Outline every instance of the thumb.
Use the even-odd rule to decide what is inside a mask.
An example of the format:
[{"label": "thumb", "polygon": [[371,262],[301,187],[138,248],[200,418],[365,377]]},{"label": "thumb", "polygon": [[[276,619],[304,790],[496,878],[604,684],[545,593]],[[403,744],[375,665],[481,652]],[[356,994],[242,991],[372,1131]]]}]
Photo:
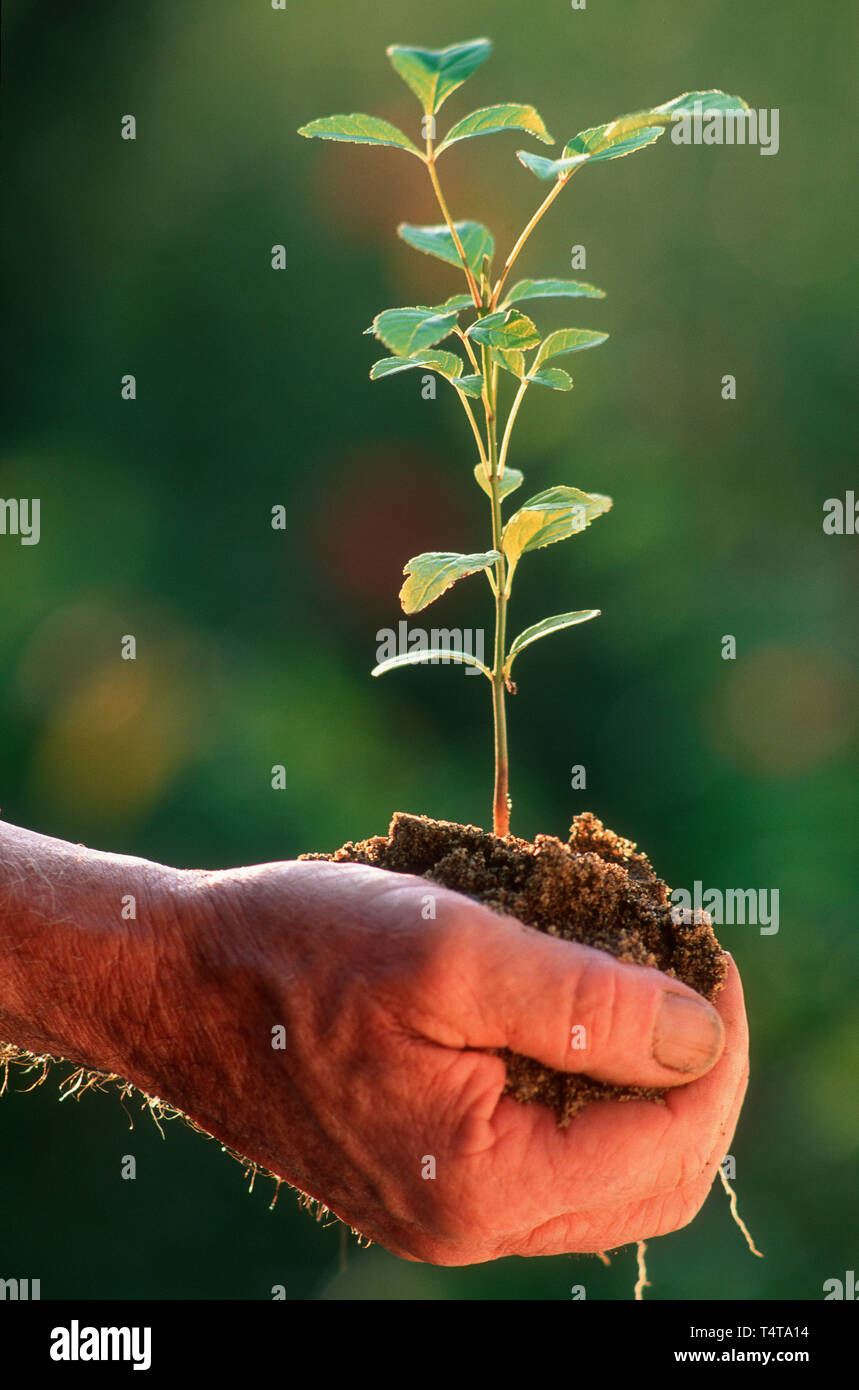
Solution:
[{"label": "thumb", "polygon": [[621,1085],[659,1088],[680,1085],[709,1071],[724,1050],[724,1027],[716,1010],[691,988],[653,968],[621,962],[600,949],[558,939],[489,912],[491,924],[473,921],[460,937],[462,980],[469,987],[457,991],[457,1024],[465,1033],[467,1047],[504,1047],[560,1071],[585,1073],[594,1079]]}]

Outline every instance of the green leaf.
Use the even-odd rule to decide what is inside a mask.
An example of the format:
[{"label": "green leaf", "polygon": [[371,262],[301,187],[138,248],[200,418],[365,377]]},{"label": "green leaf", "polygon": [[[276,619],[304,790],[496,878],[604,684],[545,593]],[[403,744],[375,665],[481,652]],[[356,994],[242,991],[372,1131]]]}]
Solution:
[{"label": "green leaf", "polygon": [[725,114],[738,114],[749,110],[748,104],[741,98],[716,89],[710,89],[705,91],[687,92],[647,112],[636,113],[617,119],[611,132],[612,138],[622,137],[638,128],[642,120],[654,124],[673,124],[678,117],[694,115],[697,107],[703,115],[716,111]]},{"label": "green leaf", "polygon": [[524,279],[517,282],[505,297],[501,307],[507,307],[514,303],[527,300],[560,297],[576,297],[605,298],[605,292],[586,282],[557,279],[544,279],[540,280]]},{"label": "green leaf", "polygon": [[558,330],[548,335],[542,343],[532,366],[532,373],[536,372],[545,361],[552,357],[574,351],[587,349],[599,345],[608,338],[608,334],[595,331],[569,328]]},{"label": "green leaf", "polygon": [[394,69],[418,97],[427,115],[434,114],[450,94],[454,91],[488,58],[492,45],[489,39],[478,39],[436,50],[399,45],[390,46],[386,51]]},{"label": "green leaf", "polygon": [[425,650],[415,651],[387,659],[372,669],[371,676],[377,677],[394,669],[412,665],[422,664],[443,659],[449,660],[473,666],[480,670],[488,679],[492,679],[491,674],[487,667],[472,655],[461,651],[435,648]]},{"label": "green leaf", "polygon": [[540,334],[531,320],[517,311],[513,309],[497,311],[475,320],[466,331],[466,335],[479,344],[506,351],[523,351],[540,343]]},{"label": "green leaf", "polygon": [[373,364],[370,373],[370,379],[375,380],[414,368],[421,368],[438,373],[450,380],[461,377],[464,370],[464,363],[456,354],[444,351],[426,351],[410,358],[404,358],[396,356],[382,359]]},{"label": "green leaf", "polygon": [[433,312],[438,313],[458,312],[464,309],[474,307],[474,301],[469,293],[451,295],[444,303],[433,307]]},{"label": "green leaf", "polygon": [[736,113],[749,110],[748,104],[740,97],[728,94],[718,89],[708,89],[703,91],[685,93],[655,108],[654,112],[673,116],[677,114],[692,114],[696,106],[700,105],[703,114],[712,111],[720,111],[724,113]]},{"label": "green leaf", "polygon": [[553,616],[531,626],[518,635],[511,645],[505,665],[505,675],[509,673],[516,655],[526,647],[546,635],[590,620],[600,615],[601,610],[583,610]]},{"label": "green leaf", "polygon": [[426,306],[417,306],[384,310],[376,316],[369,330],[394,353],[402,357],[408,357],[442,340],[452,332],[457,323],[457,315],[454,311],[442,314]]},{"label": "green leaf", "polygon": [[451,384],[471,397],[478,398],[482,395],[484,381],[483,376],[479,374],[456,378],[451,378]]},{"label": "green leaf", "polygon": [[566,174],[579,165],[587,161],[588,154],[579,153],[569,156],[566,149],[562,158],[554,160],[534,154],[530,151],[518,150],[516,156],[522,164],[542,180],[549,181]]},{"label": "green leaf", "polygon": [[483,377],[479,375],[462,375],[465,369],[465,363],[457,355],[446,351],[423,351],[408,357],[395,356],[382,359],[373,364],[369,374],[371,380],[377,380],[409,369],[421,369],[438,373],[444,377],[456,388],[471,397],[480,398],[483,388]]},{"label": "green leaf", "polygon": [[561,369],[549,367],[534,371],[525,378],[529,383],[541,385],[556,390],[571,390],[574,384],[568,373]]},{"label": "green leaf", "polygon": [[521,380],[525,372],[525,365],[524,352],[520,350],[507,351],[500,349],[491,349],[491,359],[502,368]]},{"label": "green leaf", "polygon": [[[398,225],[397,234],[408,244],[418,250],[457,266],[461,264],[454,240],[446,224],[430,226],[420,226],[405,223]],[[470,268],[475,275],[479,275],[483,256],[488,255],[491,259],[494,253],[494,241],[490,232],[482,225],[472,221],[463,221],[454,224],[461,241]]]},{"label": "green leaf", "polygon": [[526,131],[545,143],[555,143],[548,132],[542,119],[533,106],[507,103],[477,110],[455,124],[447,134],[436,150],[437,155],[458,141],[513,129]]},{"label": "green leaf", "polygon": [[402,131],[387,121],[367,114],[333,115],[314,120],[299,128],[299,134],[308,138],[317,138],[363,144],[394,146],[405,150],[423,160],[424,156]]},{"label": "green leaf", "polygon": [[588,494],[574,487],[556,486],[533,497],[510,518],[502,533],[502,547],[508,560],[515,565],[522,554],[564,539],[583,530],[594,518],[607,511],[612,506],[612,498],[597,494]]},{"label": "green leaf", "polygon": [[685,93],[657,107],[623,116],[605,124],[579,133],[564,149],[563,158],[586,154],[592,160],[612,159],[624,156],[653,143],[677,118],[692,115],[698,107],[703,115],[711,111],[734,114],[749,109],[741,98],[714,89],[708,91]]},{"label": "green leaf", "polygon": [[[523,473],[513,468],[506,467],[499,483],[499,497],[502,501],[511,493],[520,486],[524,479]],[[483,464],[478,464],[474,470],[474,475],[479,486],[488,496],[492,495],[491,487],[486,477],[486,471]]]},{"label": "green leaf", "polygon": [[425,553],[411,559],[404,568],[403,573],[408,577],[401,589],[399,597],[403,611],[409,614],[420,611],[436,599],[462,577],[488,568],[501,558],[497,550],[467,555],[459,553],[441,552]]},{"label": "green leaf", "polygon": [[643,127],[624,137],[612,138],[609,132],[618,122],[610,122],[605,125],[580,132],[564,149],[564,159],[570,157],[583,156],[592,162],[623,157],[655,142],[664,132],[664,128],[657,126],[649,126]]}]

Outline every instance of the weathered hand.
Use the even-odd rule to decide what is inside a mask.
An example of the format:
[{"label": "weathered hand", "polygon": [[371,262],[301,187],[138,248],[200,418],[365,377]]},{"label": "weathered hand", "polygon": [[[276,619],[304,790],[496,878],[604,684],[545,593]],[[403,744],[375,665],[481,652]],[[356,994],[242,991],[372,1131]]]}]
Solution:
[{"label": "weathered hand", "polygon": [[[327,1204],[337,1215],[399,1256],[445,1265],[465,1265],[508,1255],[592,1252],[675,1230],[689,1222],[703,1203],[733,1134],[747,1083],[747,1031],[739,976],[733,963],[716,1012],[684,985],[661,974],[537,932],[427,881],[356,865],[298,862],[209,874],[186,874],[170,889],[170,925],[151,992],[151,1027],[125,1068],[136,1082],[182,1109],[217,1138]],[[504,1061],[484,1050],[505,1046],[549,1065],[625,1085],[671,1088],[665,1103],[604,1101],[590,1105],[562,1131],[548,1109],[503,1097]],[[571,1028],[586,1028],[587,1050],[571,1048]],[[435,899],[435,921],[421,916],[429,893]]]}]

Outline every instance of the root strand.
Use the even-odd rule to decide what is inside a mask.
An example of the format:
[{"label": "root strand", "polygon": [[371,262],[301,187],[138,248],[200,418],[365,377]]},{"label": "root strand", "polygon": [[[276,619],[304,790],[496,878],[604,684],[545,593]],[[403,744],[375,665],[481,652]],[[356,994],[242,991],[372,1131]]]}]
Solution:
[{"label": "root strand", "polygon": [[635,1287],[634,1296],[635,1301],[643,1301],[643,1292],[646,1287],[651,1287],[650,1282],[647,1277],[647,1273],[645,1255],[647,1246],[645,1241],[638,1241],[636,1244],[637,1260],[637,1269],[638,1275]]},{"label": "root strand", "polygon": [[737,1197],[733,1188],[720,1165],[719,1173],[723,1188],[729,1197],[731,1215],[744,1237],[751,1253],[757,1257],[764,1258],[763,1253],[757,1249],[749,1231],[738,1212]]}]

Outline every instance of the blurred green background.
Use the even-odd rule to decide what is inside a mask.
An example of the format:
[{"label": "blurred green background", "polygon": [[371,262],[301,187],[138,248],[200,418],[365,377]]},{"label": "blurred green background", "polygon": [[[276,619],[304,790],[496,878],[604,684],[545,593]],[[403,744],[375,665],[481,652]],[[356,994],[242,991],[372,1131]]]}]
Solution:
[{"label": "blurred green background", "polygon": [[[540,325],[604,328],[609,344],[572,360],[573,394],[531,393],[512,457],[534,492],[560,481],[613,495],[615,510],[575,543],[541,552],[522,567],[513,630],[558,609],[600,606],[602,619],[529,650],[510,712],[515,832],[560,834],[583,808],[641,844],[669,884],[779,889],[780,933],[721,929],[744,974],[752,1031],[752,1085],[734,1145],[740,1207],[767,1259],[750,1257],[717,1189],[696,1223],[650,1246],[650,1298],[821,1298],[823,1281],[855,1266],[859,959],[849,866],[855,847],[855,667],[849,608],[857,539],[822,533],[822,502],[849,489],[852,198],[844,159],[855,36],[847,7],[755,0],[593,0],[583,12],[565,2],[386,5],[152,0],[146,5],[8,0],[3,9],[5,371],[0,496],[42,498],[42,539],[34,548],[0,538],[0,762],[3,816],[46,833],[184,866],[263,862],[383,831],[396,808],[485,825],[489,814],[490,728],[485,686],[453,669],[419,668],[372,682],[377,629],[397,624],[401,564],[420,549],[484,549],[486,504],[471,482],[471,441],[452,392],[423,402],[417,373],[370,385],[374,345],[360,333],[379,308],[438,300],[460,287],[453,269],[410,251],[393,236],[397,221],[438,221],[420,164],[396,152],[302,141],[298,124],[335,111],[372,110],[416,133],[419,108],[383,56],[390,41],[441,45],[487,33],[495,55],[446,105],[439,124],[494,101],[534,101],[561,145],[580,129],[695,88],[718,86],[780,113],[780,153],[660,144],[632,158],[585,169],[547,217],[518,265],[522,275],[565,275],[576,243],[606,301],[531,306]],[[57,1103],[57,1077],[32,1095],[7,1094],[0,1105],[0,1277],[41,1277],[43,1297],[269,1298],[273,1283],[306,1298],[563,1299],[582,1281],[590,1298],[629,1299],[635,1258],[510,1260],[457,1271],[411,1265],[351,1242],[342,1273],[339,1230],[318,1225],[286,1189],[270,1214],[270,1181],[247,1193],[240,1169],[214,1145],[173,1123],[163,1141],[145,1113],[129,1123],[115,1095]],[[510,134],[459,145],[441,165],[454,215],[486,221],[504,254],[542,191],[513,155],[528,138]],[[490,625],[487,586],[471,579],[427,612],[427,625]],[[122,634],[137,634],[137,663],[118,662]],[[138,1156],[137,1181],[119,1180],[122,1154]],[[586,765],[587,792],[570,790],[571,765]],[[137,401],[120,400],[123,374],[136,374]],[[721,400],[723,374],[737,376],[737,401]],[[119,138],[126,113],[137,117],[136,142]],[[286,791],[269,786],[274,763],[286,765]],[[287,507],[287,531],[269,526],[275,504]],[[722,635],[736,636],[737,660],[722,660]],[[285,245],[287,270],[271,269],[271,247]]]}]

